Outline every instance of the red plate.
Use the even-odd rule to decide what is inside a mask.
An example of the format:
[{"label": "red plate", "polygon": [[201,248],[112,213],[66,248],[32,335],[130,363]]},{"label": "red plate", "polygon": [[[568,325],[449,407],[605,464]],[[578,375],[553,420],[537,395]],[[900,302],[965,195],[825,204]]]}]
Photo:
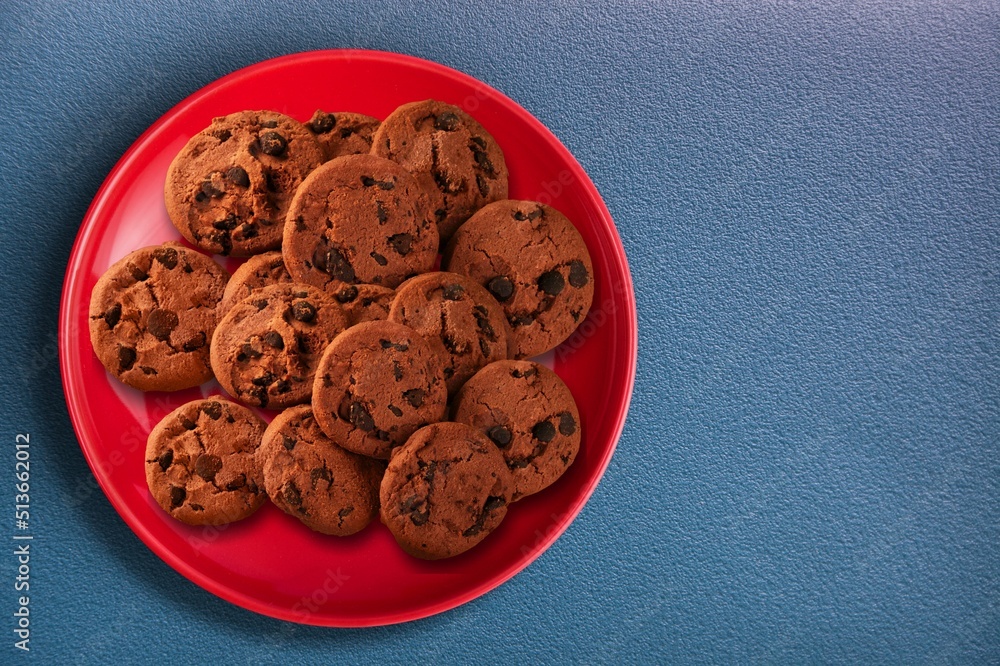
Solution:
[{"label": "red plate", "polygon": [[[127,524],[159,557],[198,586],[247,609],[294,622],[343,627],[387,624],[417,619],[453,608],[498,586],[536,559],[568,526],[594,490],[609,461],[623,427],[635,375],[637,336],[635,301],[624,250],[609,213],[592,183],[571,154],[542,124],[509,98],[475,79],[444,66],[411,57],[372,51],[337,50],[303,53],[270,60],[242,69],[203,88],[166,113],[134,143],[107,178],[84,219],[67,268],[61,306],[59,337],[61,368],[68,408],[84,454],[104,492]],[[554,486],[513,506],[503,524],[480,545],[459,558],[427,563],[404,555],[385,528],[375,523],[355,537],[339,538],[316,534],[269,504],[248,520],[222,527],[190,527],[173,520],[154,503],[145,484],[143,454],[147,434],[161,417],[185,401],[221,391],[215,383],[178,393],[140,393],[109,377],[90,348],[87,320],[90,290],[111,263],[137,248],[180,237],[167,219],[162,188],[169,163],[190,137],[208,125],[213,117],[248,109],[274,109],[304,121],[317,109],[359,112],[382,118],[403,102],[434,98],[461,106],[483,124],[503,148],[510,171],[510,197],[550,202],[576,223],[594,260],[596,294],[593,310],[569,341],[540,360],[555,369],[570,387],[581,409],[583,444],[575,463]]]}]

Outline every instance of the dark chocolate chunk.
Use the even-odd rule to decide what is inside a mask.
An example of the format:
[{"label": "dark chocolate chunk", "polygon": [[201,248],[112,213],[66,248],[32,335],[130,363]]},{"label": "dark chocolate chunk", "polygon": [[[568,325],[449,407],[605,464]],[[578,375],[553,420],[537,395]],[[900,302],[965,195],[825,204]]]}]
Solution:
[{"label": "dark chocolate chunk", "polygon": [[566,436],[570,436],[574,434],[576,430],[576,424],[575,420],[570,412],[562,412],[559,416],[560,421],[558,429],[561,434]]},{"label": "dark chocolate chunk", "polygon": [[587,284],[589,280],[589,275],[584,263],[578,260],[575,260],[570,263],[569,280],[570,285],[575,288],[580,288]]},{"label": "dark chocolate chunk", "polygon": [[211,454],[202,454],[196,459],[195,466],[195,473],[207,481],[212,481],[221,469],[223,465],[221,458]]},{"label": "dark chocolate chunk", "polygon": [[532,429],[533,437],[541,442],[549,442],[556,436],[556,427],[548,420],[544,420],[534,425]]},{"label": "dark chocolate chunk", "polygon": [[172,331],[177,327],[179,322],[177,314],[171,310],[156,308],[149,313],[147,320],[147,331],[159,340],[164,341],[168,340]]},{"label": "dark chocolate chunk", "polygon": [[556,270],[544,272],[538,279],[537,283],[540,289],[547,294],[553,296],[558,295],[563,290],[565,283],[562,274]]},{"label": "dark chocolate chunk", "polygon": [[489,438],[496,444],[501,447],[505,447],[509,446],[512,440],[512,434],[509,429],[501,425],[497,425],[488,429],[486,433]]},{"label": "dark chocolate chunk", "polygon": [[514,287],[513,282],[508,278],[504,276],[499,276],[491,279],[486,285],[488,289],[498,301],[503,302],[509,299],[513,295]]},{"label": "dark chocolate chunk", "polygon": [[261,151],[268,155],[277,157],[282,155],[286,152],[287,146],[287,141],[282,135],[277,132],[272,131],[263,133],[260,137],[260,143]]}]

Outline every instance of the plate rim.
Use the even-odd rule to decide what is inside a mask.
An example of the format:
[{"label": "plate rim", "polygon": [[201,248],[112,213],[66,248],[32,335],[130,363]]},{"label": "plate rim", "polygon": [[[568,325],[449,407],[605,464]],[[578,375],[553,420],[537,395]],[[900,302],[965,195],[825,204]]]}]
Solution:
[{"label": "plate rim", "polygon": [[[63,394],[76,439],[91,472],[118,515],[153,554],[175,571],[202,589],[230,603],[259,614],[297,624],[343,628],[382,626],[417,620],[439,614],[467,603],[500,586],[539,558],[572,524],[597,488],[619,443],[626,421],[634,389],[638,356],[638,316],[631,270],[617,226],[597,188],[581,165],[556,135],[517,102],[485,82],[451,67],[415,56],[379,50],[355,49],[323,49],[298,52],[258,61],[218,78],[199,88],[166,111],[132,142],[103,180],[82,219],[66,265],[60,299],[57,337]],[[175,116],[233,81],[271,69],[313,60],[349,60],[354,58],[400,63],[421,68],[488,92],[523,120],[551,139],[555,148],[601,214],[609,221],[615,256],[622,263],[624,289],[621,293],[630,319],[623,345],[628,351],[626,390],[618,410],[611,440],[598,466],[598,472],[575,503],[569,507],[561,524],[546,533],[530,554],[496,575],[486,579],[465,592],[427,606],[381,616],[377,619],[360,618],[353,621],[313,614],[305,617],[220,583],[159,547],[161,543],[137,518],[128,505],[99,472],[100,466],[82,440],[83,417],[72,405],[71,390],[78,386],[70,371],[68,342],[71,338],[73,325],[69,315],[69,295],[81,278],[77,265],[93,230],[93,220],[109,203],[110,190],[121,174],[134,160],[139,150]]]}]

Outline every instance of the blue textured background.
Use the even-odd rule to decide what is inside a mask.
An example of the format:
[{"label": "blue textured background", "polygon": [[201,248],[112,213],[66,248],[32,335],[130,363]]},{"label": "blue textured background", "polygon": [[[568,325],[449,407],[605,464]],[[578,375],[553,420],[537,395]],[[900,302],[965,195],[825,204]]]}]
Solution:
[{"label": "blue textured background", "polygon": [[[14,433],[31,432],[33,456],[32,658],[46,662],[187,661],[441,661],[458,656],[486,661],[692,661],[979,662],[1000,660],[1000,158],[1000,8],[989,2],[730,3],[724,6],[560,3],[559,9],[470,7],[459,3],[299,2],[268,9],[198,0],[138,8],[119,2],[100,10],[64,2],[0,3],[0,202],[3,312],[0,525],[8,525]],[[588,170],[616,220],[630,259],[639,303],[640,359],[632,409],[619,449],[590,503],[564,536],[537,563],[492,593],[452,612],[408,625],[355,632],[296,627],[229,606],[174,573],[135,538],[93,483],[66,415],[57,368],[54,328],[63,270],[80,221],[106,173],[142,130],[183,97],[223,74],[273,55],[334,46],[406,52],[456,67],[504,91],[548,125]],[[0,662],[23,656],[11,647],[13,557],[0,556]]]}]

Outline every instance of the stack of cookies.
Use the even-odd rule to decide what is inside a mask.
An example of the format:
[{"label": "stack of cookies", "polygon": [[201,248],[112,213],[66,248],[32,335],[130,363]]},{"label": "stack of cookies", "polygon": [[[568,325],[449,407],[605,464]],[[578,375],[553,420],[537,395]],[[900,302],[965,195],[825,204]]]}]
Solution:
[{"label": "stack of cookies", "polygon": [[[594,296],[593,269],[586,245],[571,221],[547,204],[508,199],[508,173],[502,150],[481,125],[457,106],[431,100],[402,105],[382,122],[361,114],[316,112],[306,124],[274,111],[245,111],[218,118],[186,144],[169,169],[164,193],[168,215],[187,243],[171,242],[135,251],[114,264],[94,286],[89,330],[96,354],[110,374],[142,391],[171,391],[194,387],[215,378],[233,400],[216,397],[187,403],[166,416],[150,433],[145,457],[148,486],[157,503],[174,518],[193,525],[222,524],[248,517],[267,499],[314,531],[341,536],[357,533],[378,515],[405,551],[426,560],[454,556],[476,545],[501,523],[511,503],[550,486],[573,462],[581,441],[579,412],[567,386],[548,368],[528,360],[562,343],[585,318]],[[232,276],[206,253],[248,258]],[[278,411],[268,425],[257,410]]]}]

